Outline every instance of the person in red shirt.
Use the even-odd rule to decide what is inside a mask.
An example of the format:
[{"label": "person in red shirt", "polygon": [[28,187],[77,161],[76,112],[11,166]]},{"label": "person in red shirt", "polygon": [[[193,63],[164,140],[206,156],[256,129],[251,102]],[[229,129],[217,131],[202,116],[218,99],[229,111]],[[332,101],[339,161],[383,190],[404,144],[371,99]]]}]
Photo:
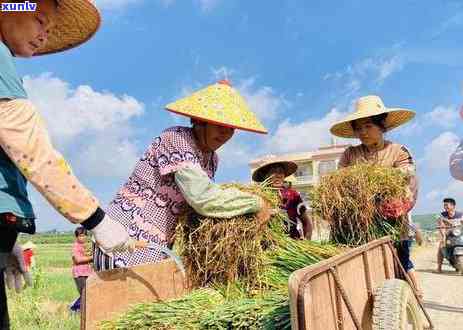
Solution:
[{"label": "person in red shirt", "polygon": [[312,235],[312,222],[307,213],[307,209],[301,197],[300,193],[285,184],[285,178],[296,172],[297,168],[297,164],[289,161],[279,161],[275,162],[266,162],[254,171],[252,177],[253,181],[258,182],[262,182],[269,179],[273,188],[278,188],[281,200],[281,204],[280,207],[286,211],[289,219],[288,229],[288,233],[291,238],[298,239],[311,239]]},{"label": "person in red shirt", "polygon": [[91,265],[93,260],[92,256],[88,256],[85,249],[85,245],[87,238],[87,230],[83,227],[78,227],[74,232],[76,239],[73,245],[72,252],[72,258],[73,264],[72,269],[72,273],[77,289],[79,293],[79,303],[87,279],[93,271]]}]

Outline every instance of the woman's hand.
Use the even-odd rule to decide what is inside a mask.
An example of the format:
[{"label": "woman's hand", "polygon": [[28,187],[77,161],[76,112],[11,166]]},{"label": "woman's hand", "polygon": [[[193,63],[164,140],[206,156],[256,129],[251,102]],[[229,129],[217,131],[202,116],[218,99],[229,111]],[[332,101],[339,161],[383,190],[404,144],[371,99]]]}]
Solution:
[{"label": "woman's hand", "polygon": [[263,223],[268,222],[271,216],[275,214],[275,211],[268,202],[263,199],[261,199],[261,208],[256,214],[257,221]]}]

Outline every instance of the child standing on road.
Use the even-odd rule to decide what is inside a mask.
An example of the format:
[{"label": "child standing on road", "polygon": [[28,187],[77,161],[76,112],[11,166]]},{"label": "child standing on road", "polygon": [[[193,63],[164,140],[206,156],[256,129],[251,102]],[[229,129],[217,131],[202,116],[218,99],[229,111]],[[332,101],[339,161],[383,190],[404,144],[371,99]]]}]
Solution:
[{"label": "child standing on road", "polygon": [[[91,275],[92,271],[91,265],[93,258],[87,255],[85,245],[87,237],[86,236],[86,231],[84,227],[78,227],[74,232],[76,238],[72,250],[72,259],[73,263],[72,270],[73,277],[79,294],[78,300],[73,304],[74,308],[71,307],[71,309],[78,310],[80,309],[80,301],[87,277]],[[78,302],[78,308],[76,303]]]}]

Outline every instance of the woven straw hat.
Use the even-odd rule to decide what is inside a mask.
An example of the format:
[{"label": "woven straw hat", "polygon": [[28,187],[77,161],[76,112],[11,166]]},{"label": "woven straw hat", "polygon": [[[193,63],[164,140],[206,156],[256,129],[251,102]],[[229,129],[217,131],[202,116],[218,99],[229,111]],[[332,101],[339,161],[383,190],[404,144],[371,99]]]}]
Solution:
[{"label": "woven straw hat", "polygon": [[269,169],[272,166],[278,165],[283,167],[285,171],[285,178],[295,173],[298,167],[296,163],[295,162],[287,161],[267,161],[257,168],[254,171],[252,175],[252,180],[256,182],[261,182],[265,180]]},{"label": "woven straw hat", "polygon": [[166,106],[166,110],[195,119],[223,126],[254,132],[266,134],[267,130],[260,122],[256,116],[249,108],[242,96],[232,87],[228,81],[220,81],[217,83],[209,86],[194,93],[189,96],[169,104]]},{"label": "woven straw hat", "polygon": [[330,132],[336,136],[346,138],[356,138],[356,136],[352,126],[352,122],[359,119],[366,118],[382,114],[387,114],[385,121],[385,128],[387,132],[409,121],[415,116],[415,112],[406,109],[398,108],[386,108],[380,97],[373,95],[358,98],[356,105],[356,110],[340,121],[336,123],[331,127]]},{"label": "woven straw hat", "polygon": [[[40,48],[33,56],[55,53],[70,49],[79,45],[87,41],[95,34],[99,27],[101,22],[100,13],[91,0],[57,0],[58,6],[57,15],[55,18],[55,25],[48,35],[48,40],[44,47]],[[14,0],[8,1],[0,1],[1,2],[14,2]]]}]

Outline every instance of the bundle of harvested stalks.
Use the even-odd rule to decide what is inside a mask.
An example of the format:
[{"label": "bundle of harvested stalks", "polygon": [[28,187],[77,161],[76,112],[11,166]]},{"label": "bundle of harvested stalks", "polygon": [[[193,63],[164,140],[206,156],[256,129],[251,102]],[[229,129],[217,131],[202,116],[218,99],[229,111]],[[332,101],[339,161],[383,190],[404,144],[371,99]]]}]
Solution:
[{"label": "bundle of harvested stalks", "polygon": [[276,239],[276,244],[273,249],[266,252],[266,259],[264,277],[269,289],[260,291],[249,290],[246,282],[239,281],[222,285],[215,285],[211,288],[206,289],[202,288],[194,290],[189,294],[181,298],[167,302],[161,302],[139,305],[116,320],[103,323],[102,330],[141,330],[146,329],[177,330],[190,329],[195,330],[218,329],[265,329],[269,330],[290,329],[290,314],[287,283],[290,274],[300,268],[313,264],[337,254],[338,250],[333,245],[323,244],[307,241],[298,241],[282,236]]},{"label": "bundle of harvested stalks", "polygon": [[224,303],[224,297],[220,292],[212,289],[198,289],[181,298],[176,299],[169,302],[140,304],[134,307],[134,308],[117,319],[112,321],[105,321],[99,324],[99,329],[104,330],[129,330],[152,329],[164,330],[179,329],[200,329],[200,321],[205,312],[215,307]]},{"label": "bundle of harvested stalks", "polygon": [[[246,280],[250,288],[259,288],[261,284],[261,275],[263,270],[265,250],[272,246],[273,240],[268,223],[258,222],[253,213],[228,219],[208,218],[202,217],[196,214],[191,214],[180,219],[176,236],[181,247],[180,254],[184,263],[192,287],[202,287],[212,283],[219,283],[224,284],[234,282],[240,279]],[[258,195],[265,199],[271,207],[278,208],[279,198],[274,190],[265,186],[255,184],[246,186],[235,184],[229,184],[225,187],[232,187]],[[280,220],[275,221],[282,224]]]},{"label": "bundle of harvested stalks", "polygon": [[[170,301],[139,305],[116,320],[103,323],[103,330],[137,329],[183,330],[188,329],[202,330],[209,329],[290,329],[290,315],[288,293],[288,279],[292,272],[338,254],[338,249],[332,245],[300,240],[294,240],[288,237],[284,230],[283,221],[278,215],[273,217],[266,223],[258,223],[253,215],[228,219],[213,219],[197,217],[184,218],[178,228],[176,245],[180,242],[179,252],[182,256],[190,280],[194,285],[191,293],[179,299]],[[278,208],[278,194],[264,186],[242,186],[232,185],[242,190],[250,191],[263,197],[273,207]]]},{"label": "bundle of harvested stalks", "polygon": [[[366,164],[361,164],[339,170],[322,178],[319,184],[313,191],[311,195],[311,204],[314,212],[320,217],[330,222],[331,238],[334,242],[351,246],[360,245],[386,235],[396,236],[406,221],[403,212],[384,212],[388,208],[384,207],[386,201],[403,201],[407,200],[409,178],[398,169],[382,167]],[[400,202],[401,206],[405,207],[407,203]],[[387,215],[397,215],[391,218]]]}]

